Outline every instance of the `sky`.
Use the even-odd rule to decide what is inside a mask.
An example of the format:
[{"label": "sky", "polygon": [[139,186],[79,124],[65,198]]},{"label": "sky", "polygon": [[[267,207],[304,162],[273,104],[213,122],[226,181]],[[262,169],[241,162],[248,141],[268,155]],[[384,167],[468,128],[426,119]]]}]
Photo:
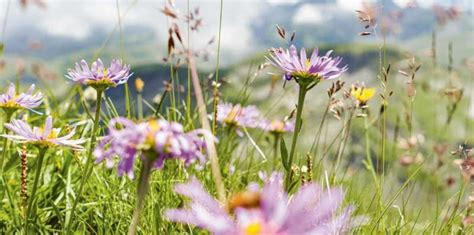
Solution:
[{"label": "sky", "polygon": [[[82,40],[92,36],[94,28],[100,27],[106,30],[112,30],[118,22],[117,5],[123,18],[121,19],[122,27],[137,25],[152,27],[157,37],[157,43],[165,45],[167,38],[167,20],[160,11],[164,4],[164,0],[159,1],[145,0],[52,0],[43,0],[48,6],[44,9],[32,4],[25,8],[21,7],[18,0],[0,0],[0,19],[3,25],[2,38],[10,33],[28,26],[35,27],[46,34],[65,37],[69,37],[73,40]],[[224,53],[228,53],[233,56],[241,56],[253,50],[251,24],[259,21],[260,13],[269,8],[276,6],[297,4],[301,0],[225,0],[223,10],[223,28],[221,42],[221,46]],[[376,2],[378,1],[346,0],[334,0],[335,3],[325,4],[315,4],[309,1],[299,7],[292,19],[296,23],[321,23],[328,9],[352,12],[360,8],[362,2]],[[199,42],[205,43],[213,36],[217,35],[219,18],[219,0],[191,0],[190,4],[192,9],[199,5],[205,23],[198,34],[192,38]],[[472,0],[455,0],[451,1],[431,0],[417,0],[418,4],[422,7],[430,8],[434,3],[444,5],[457,4],[471,10],[473,6]],[[395,0],[394,3],[401,7],[405,7],[412,0]],[[186,6],[186,1],[177,0],[177,6],[185,12]]]}]

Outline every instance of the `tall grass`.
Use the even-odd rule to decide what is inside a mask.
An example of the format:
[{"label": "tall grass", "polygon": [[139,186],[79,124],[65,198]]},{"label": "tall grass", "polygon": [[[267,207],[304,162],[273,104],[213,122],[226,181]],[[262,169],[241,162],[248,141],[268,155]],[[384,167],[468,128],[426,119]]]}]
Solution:
[{"label": "tall grass", "polygon": [[[170,223],[162,213],[168,208],[180,207],[187,201],[173,193],[174,186],[194,176],[224,205],[232,194],[245,190],[251,182],[261,183],[263,176],[274,171],[286,172],[286,190],[291,194],[309,182],[315,182],[325,187],[342,186],[346,193],[345,204],[354,206],[357,226],[350,233],[361,234],[471,234],[473,230],[473,189],[471,183],[472,152],[470,148],[474,140],[470,134],[474,123],[467,115],[468,102],[458,90],[448,90],[447,96],[440,96],[441,90],[423,88],[421,84],[442,81],[455,72],[460,73],[458,82],[472,86],[472,79],[466,69],[451,63],[447,69],[434,58],[415,56],[417,60],[388,60],[385,54],[387,40],[384,35],[379,45],[366,49],[378,51],[378,68],[367,87],[377,87],[377,95],[365,104],[358,103],[351,94],[350,85],[357,85],[350,73],[341,78],[345,83],[338,81],[323,81],[313,88],[288,82],[285,87],[277,86],[264,99],[260,94],[268,90],[273,70],[264,65],[264,57],[225,70],[221,65],[221,35],[224,17],[222,0],[220,4],[216,67],[210,71],[200,70],[193,49],[191,23],[186,24],[186,40],[181,41],[184,65],[178,65],[179,53],[167,55],[170,71],[168,89],[156,92],[161,94],[160,102],[153,107],[138,90],[136,98],[131,95],[132,86],[124,85],[125,112],[118,112],[112,99],[99,89],[95,103],[86,100],[82,87],[74,86],[63,99],[52,97],[41,108],[41,112],[54,115],[58,126],[76,126],[79,138],[88,138],[87,151],[83,152],[59,148],[47,151],[27,146],[25,157],[20,160],[20,145],[3,138],[1,158],[0,211],[0,232],[6,234],[52,233],[143,234],[202,234],[204,230],[185,224]],[[135,180],[116,176],[116,172],[94,163],[93,151],[109,120],[121,115],[137,121],[160,118],[182,123],[186,130],[201,127],[215,134],[220,142],[206,140],[209,162],[200,169],[185,167],[182,162],[167,162],[161,170],[152,170],[147,162],[135,165],[135,169],[142,169],[141,179]],[[296,122],[295,132],[273,135],[259,129],[243,128],[244,136],[238,136],[232,127],[221,125],[216,118],[218,103],[223,100],[244,104],[256,104],[267,117],[288,117]],[[4,124],[12,118],[22,118],[31,123],[41,123],[42,116],[24,111],[2,114]],[[25,214],[23,208],[20,165],[27,161],[28,203]],[[126,12],[121,13],[117,2],[118,23],[110,35],[118,28],[120,40],[120,58],[126,58],[122,28],[122,20]],[[185,66],[187,70],[186,90],[182,92],[176,66]],[[92,57],[98,58],[109,42],[108,38]],[[433,56],[439,43],[433,33]],[[214,73],[213,79],[205,79],[205,73]],[[448,59],[453,62],[452,43]],[[441,144],[448,146],[442,151],[437,149]],[[462,160],[458,165],[454,165],[454,159]],[[187,1],[187,14],[192,11]],[[94,114],[88,110],[95,106]]]}]

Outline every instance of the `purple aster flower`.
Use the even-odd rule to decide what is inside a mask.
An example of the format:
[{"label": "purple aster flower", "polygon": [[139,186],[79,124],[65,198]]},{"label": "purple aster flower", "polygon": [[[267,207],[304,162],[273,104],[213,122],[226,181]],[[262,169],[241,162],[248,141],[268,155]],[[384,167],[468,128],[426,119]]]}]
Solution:
[{"label": "purple aster flower", "polygon": [[295,123],[292,121],[285,120],[287,121],[276,120],[272,121],[266,120],[262,122],[261,121],[260,128],[263,129],[265,131],[276,134],[281,134],[289,132],[293,132],[295,127]]},{"label": "purple aster flower", "polygon": [[217,115],[216,120],[220,123],[231,126],[235,126],[238,134],[242,135],[240,129],[241,127],[250,128],[255,128],[259,127],[260,123],[261,123],[262,117],[259,110],[254,106],[249,106],[243,107],[239,104],[234,105],[230,103],[220,103],[217,107]]},{"label": "purple aster flower", "polygon": [[270,58],[267,57],[267,61],[276,67],[280,68],[284,73],[284,78],[287,80],[295,79],[298,83],[303,82],[308,84],[312,81],[318,82],[321,80],[335,79],[348,69],[347,65],[343,67],[338,67],[343,59],[339,57],[334,58],[330,57],[332,50],[328,52],[323,56],[318,55],[318,48],[315,48],[309,58],[307,58],[306,50],[303,47],[300,51],[299,56],[295,46],[291,45],[289,49],[285,50],[281,48],[271,50]]},{"label": "purple aster flower", "polygon": [[13,120],[9,123],[5,124],[5,127],[14,132],[14,135],[2,135],[2,136],[17,142],[24,143],[28,143],[40,146],[41,147],[48,147],[59,146],[68,147],[77,150],[83,149],[84,148],[80,145],[86,141],[81,139],[75,140],[71,138],[75,135],[75,130],[70,131],[69,133],[59,138],[59,134],[61,130],[60,128],[53,128],[53,121],[51,116],[48,116],[45,123],[44,127],[31,127],[25,122],[21,120]]},{"label": "purple aster flower", "polygon": [[43,99],[43,93],[39,92],[34,93],[35,88],[34,84],[30,86],[26,93],[22,93],[17,96],[15,86],[12,82],[9,87],[7,92],[3,94],[0,94],[0,108],[6,109],[10,109],[14,110],[22,108],[30,109],[38,107],[42,103]]},{"label": "purple aster flower", "polygon": [[281,234],[342,234],[350,230],[350,216],[352,212],[351,207],[339,210],[344,198],[344,192],[339,188],[333,188],[327,191],[315,184],[304,185],[297,193],[290,198],[283,189],[281,174],[273,174],[266,182],[261,191],[257,185],[251,185],[247,191],[236,195],[230,199],[227,206],[223,206],[205,191],[200,182],[194,179],[185,184],[176,185],[176,192],[193,200],[189,207],[184,209],[174,209],[166,211],[166,217],[171,221],[191,224],[207,230],[214,234],[229,234],[233,235],[248,234],[264,234],[268,235]]},{"label": "purple aster flower", "polygon": [[85,60],[81,60],[81,62],[76,64],[74,69],[69,69],[66,77],[74,81],[85,85],[89,85],[97,89],[105,89],[110,87],[114,87],[121,84],[126,83],[128,79],[132,74],[130,72],[130,65],[122,64],[122,61],[120,60],[113,59],[110,65],[110,67],[106,68],[100,58],[97,61],[93,62],[90,68]]},{"label": "purple aster flower", "polygon": [[202,129],[198,129],[188,132],[184,132],[182,124],[174,122],[169,122],[165,120],[152,120],[140,123],[135,123],[132,121],[122,117],[113,119],[109,123],[109,134],[102,139],[94,152],[98,162],[105,161],[109,168],[113,166],[113,156],[119,157],[118,170],[119,175],[127,174],[130,178],[134,178],[133,167],[136,158],[138,154],[143,158],[147,157],[151,159],[155,168],[162,168],[165,160],[170,159],[182,159],[188,165],[198,160],[203,164],[206,159],[202,152],[206,148],[204,139],[201,137],[208,134],[214,138],[211,133]]}]

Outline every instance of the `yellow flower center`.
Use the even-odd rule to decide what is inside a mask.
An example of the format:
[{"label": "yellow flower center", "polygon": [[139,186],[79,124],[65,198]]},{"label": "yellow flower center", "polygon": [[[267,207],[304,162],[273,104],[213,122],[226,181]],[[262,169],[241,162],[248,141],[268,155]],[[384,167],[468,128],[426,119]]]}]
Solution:
[{"label": "yellow flower center", "polygon": [[234,195],[229,199],[227,207],[228,207],[229,212],[233,213],[236,208],[244,208],[248,209],[257,208],[260,206],[261,198],[261,196],[259,192],[251,191],[244,191],[246,192],[241,192]]},{"label": "yellow flower center", "polygon": [[284,122],[276,120],[277,121],[272,121],[271,126],[271,130],[274,132],[279,133],[283,133],[285,132],[284,127],[285,129],[285,125]]},{"label": "yellow flower center", "polygon": [[9,100],[5,103],[2,105],[0,106],[7,108],[20,108],[20,107],[16,101],[15,103],[15,99],[17,97],[14,97],[14,98]]},{"label": "yellow flower center", "polygon": [[[142,149],[146,152],[154,153],[151,156],[155,157],[156,155],[153,151],[153,147],[155,144],[155,136],[157,132],[161,129],[161,127],[159,123],[156,119],[152,119],[148,121],[149,132],[147,134],[146,138],[145,143],[142,147]],[[172,139],[168,138],[165,143],[163,150],[164,153],[169,153],[170,151],[169,149],[171,145],[170,140]]]},{"label": "yellow flower center", "polygon": [[159,131],[160,127],[160,126],[157,120],[153,119],[152,119],[148,121],[148,123],[150,130],[147,135],[147,139],[146,141],[151,147],[154,143],[154,140],[156,132]]},{"label": "yellow flower center", "polygon": [[310,73],[309,71],[311,64],[311,63],[310,59],[307,59],[305,63],[305,69],[304,69],[300,71],[296,71],[290,75],[293,77],[299,79],[300,82],[304,82],[303,83],[308,85],[310,83],[314,81],[319,82],[320,79],[321,81],[321,78],[318,73]]},{"label": "yellow flower center", "polygon": [[245,234],[248,235],[256,235],[260,234],[260,233],[262,229],[262,227],[260,223],[256,222],[254,223],[252,223],[248,225],[245,229]]},{"label": "yellow flower center", "polygon": [[[47,139],[54,139],[58,137],[58,132],[57,134],[55,130],[50,130],[52,131],[48,134]],[[44,127],[43,127],[39,129],[42,131],[40,132],[44,133]]]},{"label": "yellow flower center", "polygon": [[87,85],[88,85],[96,89],[101,89],[103,90],[107,88],[116,86],[117,85],[113,82],[112,82],[110,78],[106,77],[103,78],[99,80],[91,80],[87,81]]},{"label": "yellow flower center", "polygon": [[239,107],[233,107],[232,109],[227,116],[227,118],[225,120],[226,123],[231,124],[236,124],[235,118],[240,114],[241,110],[241,108]]},{"label": "yellow flower center", "polygon": [[363,103],[365,103],[375,95],[376,89],[374,88],[355,87],[354,87],[351,90],[351,95],[360,102]]},{"label": "yellow flower center", "polygon": [[57,133],[55,131],[51,131],[47,138],[50,139],[54,139],[58,137]]}]

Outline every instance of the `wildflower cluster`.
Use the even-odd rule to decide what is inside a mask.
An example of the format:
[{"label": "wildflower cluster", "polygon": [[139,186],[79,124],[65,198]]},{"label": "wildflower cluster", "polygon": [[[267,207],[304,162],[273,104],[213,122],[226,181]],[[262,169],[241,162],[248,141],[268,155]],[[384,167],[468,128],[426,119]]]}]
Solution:
[{"label": "wildflower cluster", "polygon": [[67,147],[78,150],[83,148],[80,144],[84,143],[85,141],[81,139],[77,140],[73,140],[72,138],[75,134],[74,129],[65,135],[60,137],[61,128],[53,128],[53,121],[51,116],[48,116],[45,123],[43,127],[32,127],[25,122],[21,120],[13,120],[9,123],[5,124],[5,127],[14,132],[15,135],[2,135],[5,137],[11,139],[20,143],[29,143],[41,147],[45,147],[62,146]]},{"label": "wildflower cluster", "polygon": [[229,200],[227,205],[223,206],[209,195],[198,180],[194,179],[187,183],[176,186],[175,191],[180,194],[192,200],[189,207],[179,209],[167,210],[166,215],[170,220],[194,225],[205,229],[215,234],[341,234],[349,229],[350,216],[352,212],[351,207],[345,208],[339,214],[338,212],[345,195],[341,189],[335,188],[325,191],[319,186],[315,184],[308,184],[304,186],[290,198],[283,189],[282,174],[274,173],[266,182],[262,190],[255,184],[251,184],[247,191],[236,194]]},{"label": "wildflower cluster", "polygon": [[289,81],[293,79],[302,86],[306,87],[313,86],[323,80],[330,80],[338,77],[348,69],[347,65],[343,67],[339,66],[342,61],[341,57],[331,58],[332,51],[328,51],[324,56],[320,56],[318,48],[315,48],[309,58],[307,56],[306,51],[303,47],[298,55],[297,49],[293,44],[287,49],[280,48],[276,49],[271,49],[271,53],[269,58],[267,58],[268,62],[269,62],[276,67],[280,68],[284,73],[284,79]]},{"label": "wildflower cluster", "polygon": [[205,161],[205,157],[202,153],[206,146],[204,141],[201,137],[205,135],[212,138],[217,141],[208,131],[202,129],[198,129],[188,132],[184,132],[182,124],[174,122],[169,122],[165,120],[150,120],[146,122],[137,123],[125,118],[114,118],[109,123],[109,133],[100,142],[94,153],[98,162],[105,161],[108,167],[113,167],[113,156],[119,157],[118,170],[118,175],[127,174],[130,178],[134,178],[133,167],[136,157],[150,160],[155,168],[162,168],[166,159],[182,159],[188,165],[198,160],[203,164]]},{"label": "wildflower cluster", "polygon": [[7,92],[3,94],[0,94],[0,108],[7,112],[13,112],[17,110],[22,108],[27,109],[31,109],[36,108],[41,105],[43,99],[43,95],[40,91],[35,93],[35,85],[31,85],[27,92],[18,94],[17,93],[15,86],[12,82],[9,87]]},{"label": "wildflower cluster", "polygon": [[220,103],[217,107],[217,121],[225,126],[235,127],[238,135],[242,136],[243,134],[241,130],[243,128],[256,128],[261,129],[267,132],[275,134],[282,134],[288,132],[292,132],[294,129],[294,122],[287,120],[271,120],[265,119],[257,107],[252,105],[243,107],[239,104],[234,105],[230,103]]},{"label": "wildflower cluster", "polygon": [[93,62],[90,68],[85,60],[81,60],[81,62],[76,64],[74,69],[70,69],[66,77],[72,80],[72,81],[80,83],[84,85],[88,85],[97,89],[103,90],[110,87],[114,87],[121,84],[126,83],[132,75],[130,72],[130,65],[123,64],[121,60],[113,60],[108,68],[105,67],[101,59],[96,60],[98,61]]}]

